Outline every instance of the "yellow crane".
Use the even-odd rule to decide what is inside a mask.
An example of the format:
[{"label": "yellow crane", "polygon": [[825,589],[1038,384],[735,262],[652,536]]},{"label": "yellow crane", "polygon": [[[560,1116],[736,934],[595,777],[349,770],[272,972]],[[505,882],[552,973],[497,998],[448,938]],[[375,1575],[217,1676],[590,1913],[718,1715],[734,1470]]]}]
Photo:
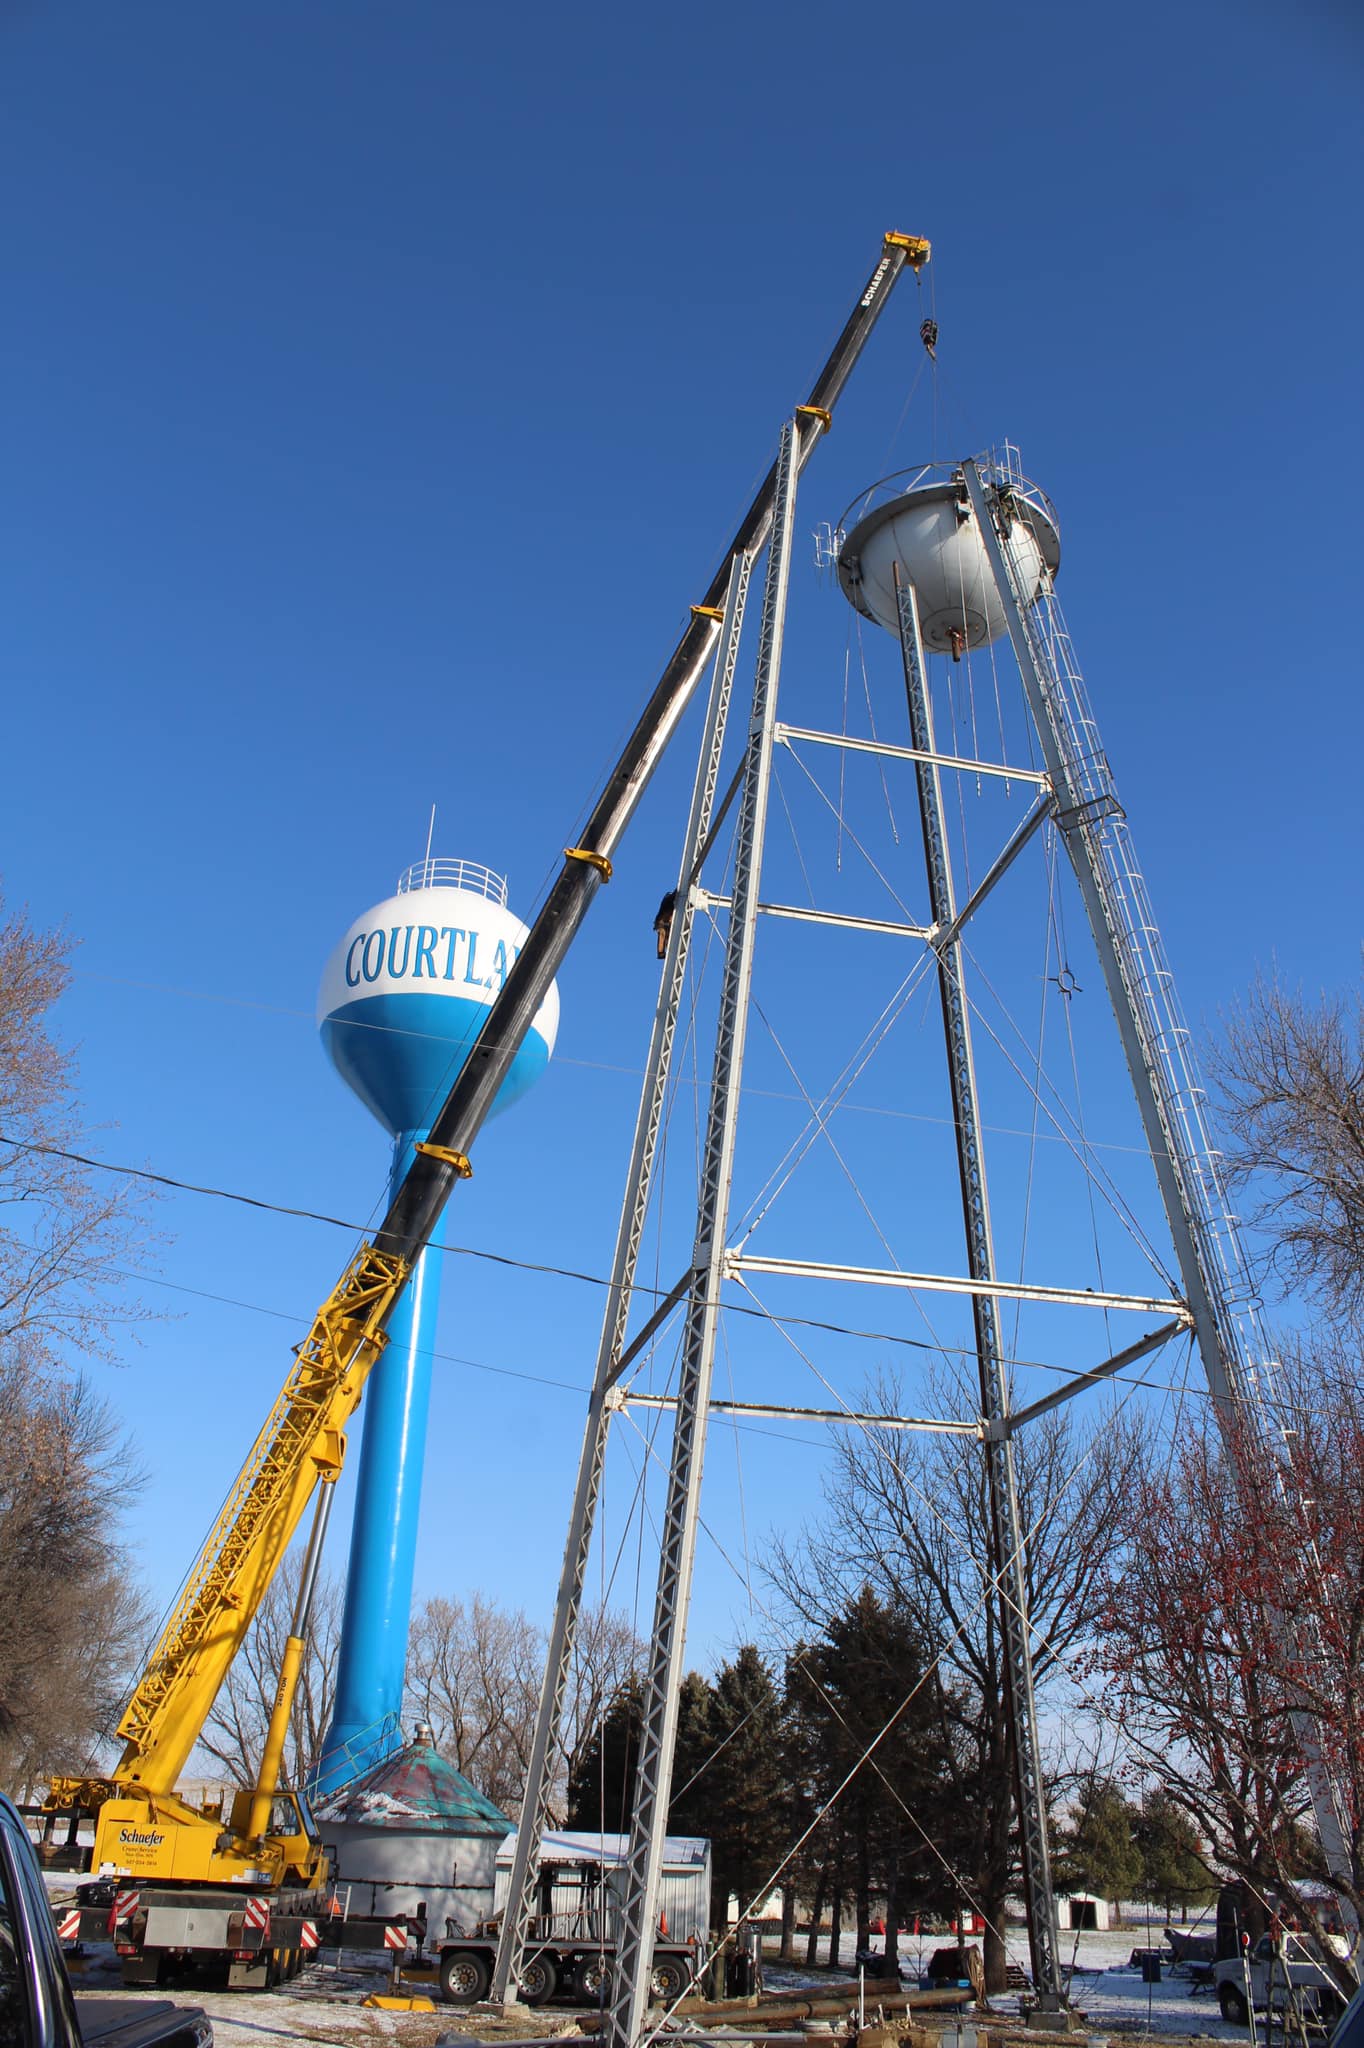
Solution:
[{"label": "yellow crane", "polygon": [[[280,1769],[326,1517],[345,1452],[345,1430],[385,1342],[385,1325],[457,1181],[470,1176],[469,1150],[596,893],[610,877],[616,847],[714,649],[733,557],[760,548],[771,525],[776,478],[772,465],[598,798],[579,843],[565,849],[564,865],[426,1140],[421,1143],[373,1241],[362,1244],[321,1309],[162,1630],[119,1723],[124,1752],[107,1779],[54,1778],[46,1803],[53,1812],[92,1807],[97,1815],[92,1867],[143,1887],[222,1887],[286,1897],[295,1915],[320,1895],[329,1874],[320,1841],[301,1792],[280,1789]],[[320,1489],[304,1573],[254,1788],[239,1791],[228,1814],[195,1807],[174,1790],[236,1654],[316,1490]],[[800,467],[831,424],[832,409],[901,272],[921,269],[931,250],[922,238],[891,232],[806,403],[795,414]],[[189,1910],[181,1901],[173,1946],[192,1945]],[[212,1936],[230,1949],[236,1922]]]}]

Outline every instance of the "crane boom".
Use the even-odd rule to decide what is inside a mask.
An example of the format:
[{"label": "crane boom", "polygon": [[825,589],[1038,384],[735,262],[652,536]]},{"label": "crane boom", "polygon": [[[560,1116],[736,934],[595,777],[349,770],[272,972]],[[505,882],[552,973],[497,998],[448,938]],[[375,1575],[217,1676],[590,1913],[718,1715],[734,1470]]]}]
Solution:
[{"label": "crane boom", "polygon": [[193,1749],[231,1661],[323,1472],[338,1470],[344,1457],[344,1428],[359,1401],[365,1378],[384,1346],[383,1326],[411,1269],[404,1261],[365,1244],[355,1256],[296,1353],[296,1361],[207,1539],[120,1720],[118,1732],[127,1744],[114,1781],[158,1794],[170,1794]]},{"label": "crane boom", "polygon": [[[401,1181],[372,1243],[362,1245],[322,1308],[191,1572],[118,1725],[126,1746],[109,1786],[108,1820],[125,1820],[131,1801],[149,1801],[177,1835],[197,1818],[172,1791],[320,1477],[334,1477],[344,1454],[344,1431],[383,1347],[385,1324],[457,1181],[471,1174],[468,1152],[598,889],[610,878],[613,854],[712,654],[732,559],[761,546],[772,522],[777,465],[768,472],[598,798],[579,844],[566,849],[564,865],[436,1120]],[[902,270],[928,261],[928,242],[893,232],[797,419],[801,467],[829,425],[831,411]],[[235,1840],[154,1863],[163,1874],[220,1876],[238,1882],[244,1845],[239,1824]],[[102,1809],[96,1856],[121,1861],[104,1836]],[[256,1862],[268,1866],[268,1840],[255,1839]]]}]

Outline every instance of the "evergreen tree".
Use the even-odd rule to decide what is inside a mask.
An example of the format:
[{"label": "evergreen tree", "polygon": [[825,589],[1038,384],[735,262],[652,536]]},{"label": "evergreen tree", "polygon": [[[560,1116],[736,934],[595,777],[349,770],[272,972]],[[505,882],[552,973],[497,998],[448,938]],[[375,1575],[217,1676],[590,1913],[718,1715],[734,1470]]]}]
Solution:
[{"label": "evergreen tree", "polygon": [[685,1677],[680,1688],[668,1828],[673,1835],[708,1837],[711,1833],[714,1816],[714,1803],[707,1771],[714,1745],[712,1687],[702,1675],[692,1672]]},{"label": "evergreen tree", "polygon": [[619,1688],[609,1702],[599,1727],[584,1745],[568,1779],[567,1826],[572,1829],[622,1833],[629,1828],[642,1717],[642,1684],[634,1677]]},{"label": "evergreen tree", "polygon": [[[619,1688],[610,1701],[599,1727],[583,1746],[569,1777],[566,1826],[573,1829],[626,1834],[630,1829],[643,1714],[643,1684],[634,1677]],[[692,1672],[684,1679],[679,1696],[679,1713],[668,1830],[672,1834],[708,1835],[711,1813],[702,1772],[712,1748],[709,1727],[712,1691],[704,1678]]]},{"label": "evergreen tree", "polygon": [[720,1670],[711,1693],[709,1726],[710,1756],[697,1785],[709,1823],[714,1877],[715,1919],[720,1925],[731,1893],[736,1896],[740,1913],[756,1902],[782,1858],[787,1842],[787,1801],[782,1739],[782,1706],[771,1671],[753,1645],[745,1645]]},{"label": "evergreen tree", "polygon": [[855,1907],[859,1942],[869,1939],[873,1894],[885,1895],[886,1959],[896,1956],[898,1921],[903,1913],[944,1903],[944,1864],[935,1847],[948,1818],[943,1809],[943,1744],[935,1692],[925,1681],[927,1663],[916,1617],[864,1587],[829,1625],[825,1641],[810,1648],[788,1676],[794,1716],[803,1729],[802,1752],[814,1754],[813,1781],[802,1789],[817,1807],[837,1800],[821,1830],[825,1886],[832,1904],[850,1897]]},{"label": "evergreen tree", "polygon": [[1215,1897],[1218,1888],[1210,1874],[1195,1827],[1187,1813],[1165,1788],[1157,1786],[1147,1790],[1133,1825],[1140,1862],[1140,1873],[1134,1897],[1162,1907],[1168,1919],[1177,1903],[1185,1918],[1190,1904],[1204,1903]]},{"label": "evergreen tree", "polygon": [[1142,1865],[1136,1837],[1138,1814],[1114,1780],[1092,1771],[1084,1778],[1058,1842],[1057,1881],[1061,1887],[1116,1901],[1135,1896],[1140,1882]]},{"label": "evergreen tree", "polygon": [[816,1962],[819,1923],[829,1898],[832,1858],[830,1821],[820,1818],[824,1790],[825,1720],[823,1705],[811,1683],[812,1660],[817,1654],[812,1645],[801,1643],[787,1656],[783,1687],[782,1750],[788,1844],[796,1845],[783,1876],[783,1888],[797,1894],[809,1904],[810,1921],[805,1960],[808,1967]]}]

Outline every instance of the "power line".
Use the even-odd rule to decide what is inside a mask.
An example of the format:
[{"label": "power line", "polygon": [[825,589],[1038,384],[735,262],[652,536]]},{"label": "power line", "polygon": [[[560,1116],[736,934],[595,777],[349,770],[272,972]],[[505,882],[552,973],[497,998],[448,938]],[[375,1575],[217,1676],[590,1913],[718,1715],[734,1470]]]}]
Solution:
[{"label": "power line", "polygon": [[[177,1191],[230,1202],[264,1213],[316,1222],[362,1236],[371,1227],[321,1212],[163,1174],[153,1170],[105,1161],[70,1149],[16,1139],[0,1131],[0,1143],[18,1152],[55,1158],[126,1178],[142,1180]],[[770,1323],[779,1329],[802,1328],[859,1341],[892,1345],[938,1356],[974,1357],[972,1346],[952,1345],[885,1331],[864,1329],[817,1318],[779,1314],[760,1306],[727,1301],[724,1312]],[[513,1270],[523,1271],[606,1289],[612,1284],[607,1277],[472,1246],[444,1244],[427,1248],[447,1256],[461,1256]],[[1002,1362],[1016,1369],[1049,1372],[1063,1378],[1083,1376],[1084,1368],[1011,1355]],[[180,1291],[255,1311],[259,1305],[186,1287]],[[663,1300],[668,1290],[637,1282],[633,1292]],[[146,1280],[155,1277],[113,1268],[127,1278]],[[1161,1384],[1142,1379],[1138,1385],[1158,1389]],[[508,1371],[512,1369],[481,1366],[486,1371]],[[270,1315],[285,1315],[283,1311],[261,1310]],[[572,1383],[544,1382],[568,1388]]]}]

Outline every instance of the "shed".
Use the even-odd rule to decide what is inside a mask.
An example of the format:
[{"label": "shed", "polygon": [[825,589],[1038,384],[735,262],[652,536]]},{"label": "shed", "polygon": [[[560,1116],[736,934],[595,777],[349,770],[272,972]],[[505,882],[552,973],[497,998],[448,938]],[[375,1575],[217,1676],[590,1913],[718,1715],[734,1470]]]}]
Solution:
[{"label": "shed", "polygon": [[428,1729],[420,1728],[405,1747],[321,1801],[315,1813],[323,1840],[331,1851],[339,1898],[348,1913],[389,1916],[413,1912],[424,1901],[431,1932],[468,1933],[492,1914],[496,1849],[512,1828],[511,1820],[436,1751]]},{"label": "shed", "polygon": [[1061,1929],[1080,1931],[1108,1931],[1110,1927],[1110,1909],[1108,1900],[1092,1895],[1079,1893],[1057,1895],[1058,1925]]},{"label": "shed", "polygon": [[[547,1831],[541,1840],[541,1934],[612,1941],[618,1938],[629,1836],[593,1831]],[[706,1838],[667,1836],[665,1840],[659,1892],[659,1915],[669,1940],[682,1941],[709,1933],[711,1902],[711,1846]],[[507,1903],[516,1836],[513,1831],[501,1845],[496,1854],[496,1910],[500,1912]],[[545,1916],[554,1924],[542,1925]]]}]

